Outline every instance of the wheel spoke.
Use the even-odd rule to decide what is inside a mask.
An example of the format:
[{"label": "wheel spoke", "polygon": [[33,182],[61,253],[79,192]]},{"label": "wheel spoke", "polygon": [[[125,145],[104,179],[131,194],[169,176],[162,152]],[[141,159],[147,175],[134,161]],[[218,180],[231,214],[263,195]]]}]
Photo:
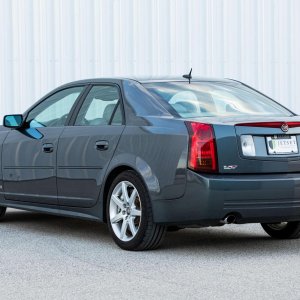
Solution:
[{"label": "wheel spoke", "polygon": [[127,184],[124,182],[122,182],[122,195],[125,203],[128,203],[129,202],[129,198],[127,188]]},{"label": "wheel spoke", "polygon": [[134,187],[134,190],[133,190],[131,195],[129,199],[129,204],[130,206],[134,205],[134,202],[137,195],[137,191]]},{"label": "wheel spoke", "polygon": [[112,195],[112,199],[117,206],[122,209],[123,207],[123,203],[116,195]]},{"label": "wheel spoke", "polygon": [[133,209],[131,209],[131,215],[134,216],[141,216],[141,211],[135,208]]},{"label": "wheel spoke", "polygon": [[127,188],[127,184],[124,182],[122,182],[122,193],[123,199],[125,203],[128,203],[129,200]]},{"label": "wheel spoke", "polygon": [[121,212],[117,214],[111,219],[111,223],[116,223],[120,221],[123,217],[123,215]]},{"label": "wheel spoke", "polygon": [[124,239],[124,235],[125,236],[128,225],[128,221],[127,220],[123,220],[123,221],[120,232],[120,239]]},{"label": "wheel spoke", "polygon": [[134,236],[135,236],[137,232],[137,230],[134,223],[132,218],[130,218],[128,222],[129,223],[129,227],[133,237]]}]

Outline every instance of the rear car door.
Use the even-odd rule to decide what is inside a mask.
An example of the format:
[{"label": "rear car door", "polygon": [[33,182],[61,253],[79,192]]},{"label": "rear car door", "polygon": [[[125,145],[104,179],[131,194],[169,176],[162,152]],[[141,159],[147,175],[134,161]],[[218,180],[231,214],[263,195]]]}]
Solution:
[{"label": "rear car door", "polygon": [[76,86],[57,91],[47,97],[30,111],[27,115],[24,128],[11,131],[8,135],[3,144],[2,157],[2,162],[5,199],[9,200],[20,201],[33,202],[45,204],[57,204],[56,167],[56,162],[58,139],[64,129],[64,125],[70,114],[71,109],[79,98],[84,89],[84,86]]},{"label": "rear car door", "polygon": [[103,84],[91,86],[88,94],[78,107],[72,122],[71,126],[67,126],[60,137],[59,141],[57,161],[57,174],[58,198],[60,206],[92,207],[98,201],[101,186],[104,174],[117,146],[120,137],[124,128],[124,121],[120,89],[116,84]]}]

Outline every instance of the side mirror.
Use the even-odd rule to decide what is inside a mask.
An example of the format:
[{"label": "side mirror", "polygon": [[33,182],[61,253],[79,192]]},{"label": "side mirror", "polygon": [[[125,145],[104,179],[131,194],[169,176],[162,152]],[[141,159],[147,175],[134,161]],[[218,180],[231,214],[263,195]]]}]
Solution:
[{"label": "side mirror", "polygon": [[23,115],[19,114],[15,115],[8,115],[4,116],[3,122],[3,126],[10,128],[14,128],[16,129],[22,127],[23,123]]}]

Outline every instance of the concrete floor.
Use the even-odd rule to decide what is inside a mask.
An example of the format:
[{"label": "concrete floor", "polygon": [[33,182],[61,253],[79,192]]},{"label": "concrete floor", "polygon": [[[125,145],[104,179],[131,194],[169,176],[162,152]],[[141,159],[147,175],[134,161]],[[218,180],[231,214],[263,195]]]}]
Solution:
[{"label": "concrete floor", "polygon": [[0,225],[0,299],[108,299],[202,299],[300,299],[300,240],[289,240],[279,241],[270,239],[258,225],[230,225],[216,228],[188,229],[173,233],[168,233],[162,247],[156,251],[142,252],[127,252],[119,249],[112,240],[105,225],[97,223],[8,209],[7,217]]}]

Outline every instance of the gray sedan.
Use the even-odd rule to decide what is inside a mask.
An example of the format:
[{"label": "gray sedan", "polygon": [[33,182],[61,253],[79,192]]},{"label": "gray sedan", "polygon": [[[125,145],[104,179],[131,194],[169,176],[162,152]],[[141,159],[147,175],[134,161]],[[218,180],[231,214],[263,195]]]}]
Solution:
[{"label": "gray sedan", "polygon": [[268,97],[242,83],[233,80],[207,79],[137,80],[123,78],[117,79],[106,78],[73,82],[60,87],[48,94],[23,114],[5,116],[0,132],[1,167],[0,172],[0,218],[4,217],[7,207],[106,222],[113,238],[120,247],[127,250],[142,250],[158,248],[167,230],[178,230],[185,227],[219,226],[232,223],[261,223],[265,231],[273,238],[298,238],[300,234],[300,161],[299,151],[300,135],[300,118]]}]

